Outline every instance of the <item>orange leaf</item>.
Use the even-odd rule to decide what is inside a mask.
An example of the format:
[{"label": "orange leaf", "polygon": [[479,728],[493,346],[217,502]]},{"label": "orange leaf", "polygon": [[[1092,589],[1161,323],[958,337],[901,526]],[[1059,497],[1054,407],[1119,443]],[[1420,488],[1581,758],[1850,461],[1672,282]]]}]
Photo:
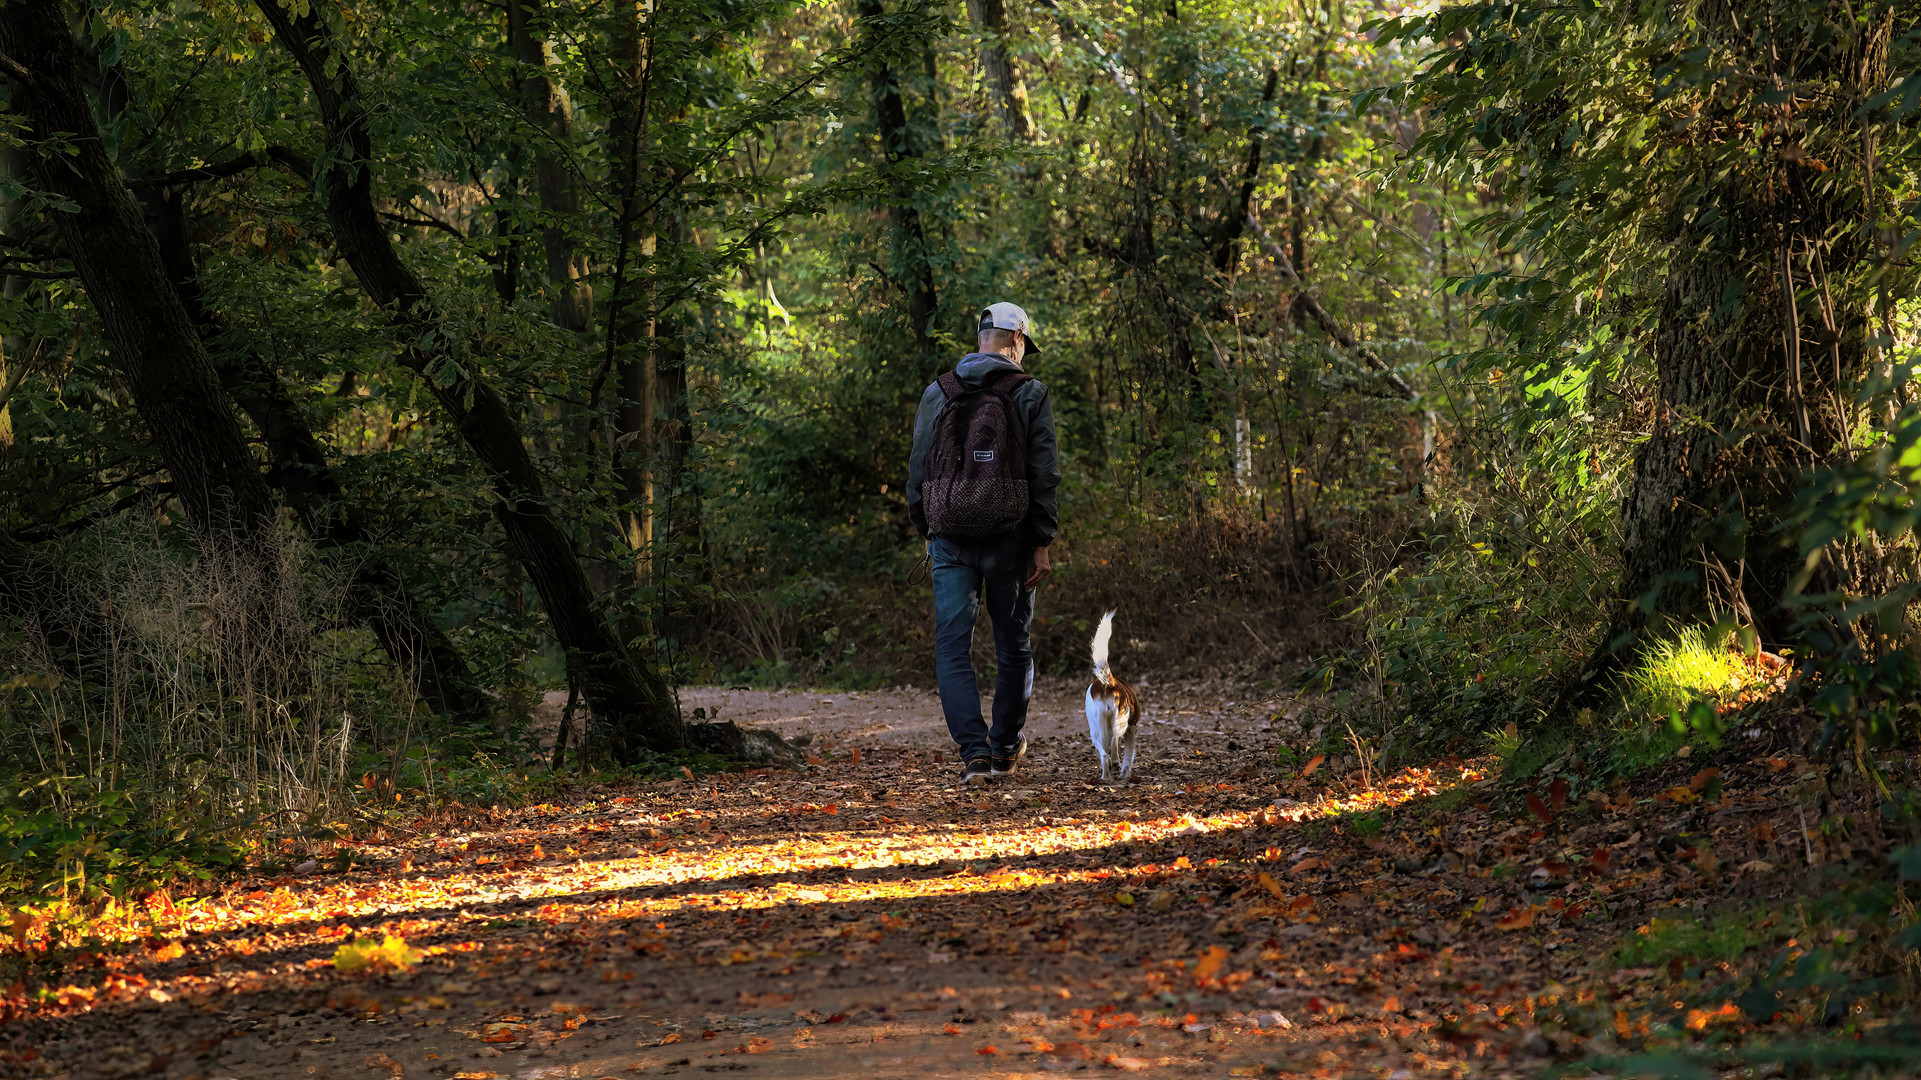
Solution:
[{"label": "orange leaf", "polygon": [[944,1025],[943,1030],[945,1034],[952,1036],[958,1036],[963,1033],[961,1028],[951,1023]]},{"label": "orange leaf", "polygon": [[1000,1052],[997,1047],[991,1045],[979,1048],[975,1051],[977,1055],[988,1056],[998,1055]]},{"label": "orange leaf", "polygon": [[1220,945],[1212,945],[1203,950],[1191,974],[1197,981],[1215,977],[1227,963],[1228,951]]},{"label": "orange leaf", "polygon": [[1553,822],[1554,814],[1538,795],[1529,792],[1525,799],[1529,811],[1544,822]]},{"label": "orange leaf", "polygon": [[1258,884],[1278,899],[1285,899],[1285,892],[1275,879],[1265,871],[1261,871],[1257,877]]},{"label": "orange leaf", "polygon": [[1498,928],[1508,931],[1520,930],[1532,926],[1535,920],[1537,908],[1514,908],[1496,923]]},{"label": "orange leaf", "polygon": [[1317,754],[1308,760],[1301,773],[1301,778],[1307,778],[1313,774],[1325,760],[1325,755]]},{"label": "orange leaf", "polygon": [[1401,1002],[1398,996],[1390,996],[1383,1002],[1381,1007],[1384,1012],[1397,1012],[1401,1011]]},{"label": "orange leaf", "polygon": [[684,765],[679,768],[687,782],[692,782],[696,779],[690,768]]},{"label": "orange leaf", "polygon": [[1720,770],[1716,767],[1709,767],[1701,770],[1693,777],[1688,786],[1690,791],[1699,792],[1712,779],[1720,775]]},{"label": "orange leaf", "polygon": [[853,749],[851,759],[851,764],[858,765],[861,760],[861,749],[857,747]]},{"label": "orange leaf", "polygon": [[1321,858],[1309,857],[1295,864],[1288,872],[1292,874],[1303,873],[1323,868],[1327,864]]}]

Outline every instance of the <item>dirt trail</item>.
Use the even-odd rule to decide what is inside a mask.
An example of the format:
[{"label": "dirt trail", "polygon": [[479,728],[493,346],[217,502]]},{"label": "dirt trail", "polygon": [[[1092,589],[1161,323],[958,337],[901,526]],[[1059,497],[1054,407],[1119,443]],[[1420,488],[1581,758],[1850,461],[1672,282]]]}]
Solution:
[{"label": "dirt trail", "polygon": [[[1431,838],[1486,822],[1475,770],[1410,771],[1365,791],[1331,767],[1283,780],[1273,771],[1276,742],[1301,739],[1286,700],[1244,701],[1212,688],[1149,686],[1138,784],[1096,788],[1075,683],[1039,686],[1028,769],[978,790],[955,787],[953,755],[931,693],[774,694],[708,689],[688,692],[688,707],[811,738],[809,770],[727,775],[587,792],[569,804],[456,817],[357,845],[354,869],[246,882],[198,907],[143,912],[145,943],[77,973],[68,1016],[28,1015],[8,1026],[7,1068],[20,1076],[204,1078],[741,1076],[1031,1076],[1076,1071],[1212,1076],[1281,1072],[1389,1078],[1510,1071],[1555,1049],[1514,1006],[1578,975],[1595,945],[1620,932],[1620,919],[1589,929],[1573,903],[1592,888],[1563,877],[1495,881],[1436,852]],[[429,954],[406,970],[339,971],[332,960],[342,941],[385,933]],[[1395,813],[1385,835],[1330,819],[1371,808]],[[1521,928],[1496,929],[1501,912],[1536,911]]]}]

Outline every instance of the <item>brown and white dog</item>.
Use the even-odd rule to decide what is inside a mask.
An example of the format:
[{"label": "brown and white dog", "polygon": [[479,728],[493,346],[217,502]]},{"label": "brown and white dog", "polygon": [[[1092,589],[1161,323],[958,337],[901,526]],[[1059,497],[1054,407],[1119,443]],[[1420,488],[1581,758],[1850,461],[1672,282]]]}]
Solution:
[{"label": "brown and white dog", "polygon": [[1093,681],[1086,691],[1085,706],[1091,739],[1100,761],[1102,782],[1107,782],[1118,772],[1117,780],[1124,783],[1130,778],[1136,755],[1136,737],[1140,714],[1137,696],[1133,688],[1115,676],[1109,668],[1108,655],[1114,613],[1110,611],[1103,616],[1092,642]]}]

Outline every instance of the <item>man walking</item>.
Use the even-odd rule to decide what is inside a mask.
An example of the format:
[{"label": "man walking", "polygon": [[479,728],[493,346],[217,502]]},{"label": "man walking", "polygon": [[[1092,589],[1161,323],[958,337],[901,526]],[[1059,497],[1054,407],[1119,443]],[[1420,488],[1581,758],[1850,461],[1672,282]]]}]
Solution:
[{"label": "man walking", "polygon": [[[979,313],[978,350],[926,389],[916,417],[907,491],[910,518],[929,547],[934,595],[936,668],[943,713],[964,764],[960,781],[971,784],[1013,771],[1027,748],[1023,732],[1033,681],[1032,617],[1036,586],[1050,574],[1048,548],[1058,529],[1056,492],[1059,482],[1056,429],[1046,386],[1023,371],[1023,358],[1037,352],[1027,314],[1013,303],[995,303]],[[998,665],[991,728],[983,716],[971,652],[972,635],[983,602],[993,627]]]}]

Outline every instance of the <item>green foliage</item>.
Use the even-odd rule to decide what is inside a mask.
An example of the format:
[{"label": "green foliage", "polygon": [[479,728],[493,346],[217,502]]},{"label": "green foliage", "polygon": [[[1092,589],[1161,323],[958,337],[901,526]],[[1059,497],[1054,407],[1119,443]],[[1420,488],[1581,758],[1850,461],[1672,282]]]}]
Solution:
[{"label": "green foliage", "polygon": [[1653,918],[1622,942],[1614,954],[1620,964],[1630,966],[1665,965],[1670,959],[1735,961],[1748,952],[1792,935],[1779,927],[1775,933],[1757,930],[1764,912],[1757,912],[1725,915],[1708,922],[1697,918]]},{"label": "green foliage", "polygon": [[[1637,662],[1622,677],[1622,710],[1624,724],[1631,729],[1666,720],[1683,735],[1689,726],[1702,729],[1715,712],[1709,705],[1728,700],[1757,681],[1742,652],[1713,630],[1691,627],[1644,647]],[[1696,715],[1696,704],[1704,704],[1706,718]]]},{"label": "green foliage", "polygon": [[182,880],[207,880],[212,868],[237,866],[247,848],[248,822],[208,818],[186,822],[158,817],[126,792],[103,789],[82,777],[56,776],[8,786],[4,802],[0,802],[0,843],[5,865],[0,866],[0,895],[35,899],[91,900],[104,895],[122,899]]}]

